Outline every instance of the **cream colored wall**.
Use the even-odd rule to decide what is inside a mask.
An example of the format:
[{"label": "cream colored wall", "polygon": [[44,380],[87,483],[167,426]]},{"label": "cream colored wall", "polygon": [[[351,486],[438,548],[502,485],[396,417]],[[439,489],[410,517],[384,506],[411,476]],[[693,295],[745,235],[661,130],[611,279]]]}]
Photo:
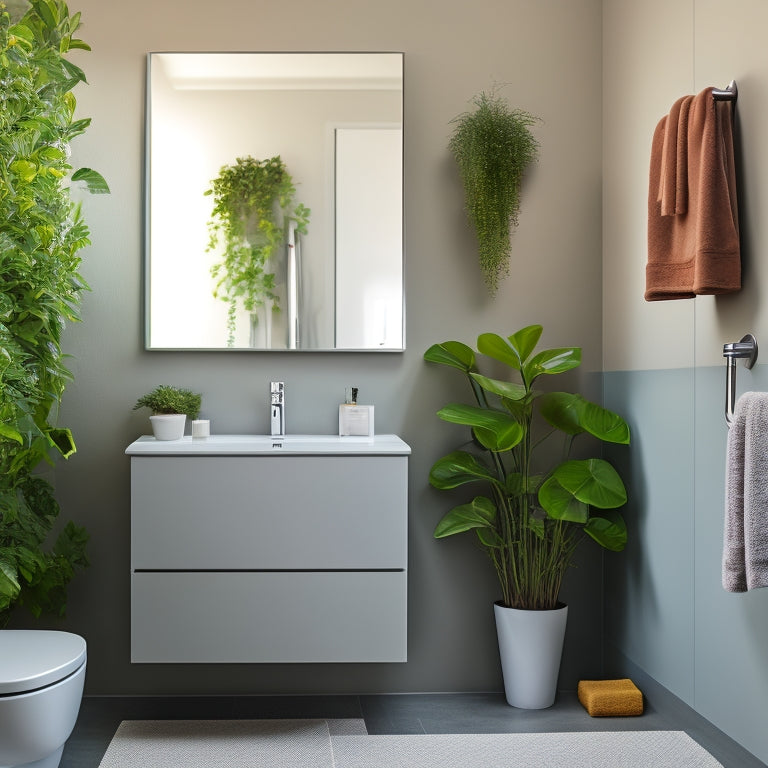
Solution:
[{"label": "cream colored wall", "polygon": [[[767,5],[759,0],[740,0],[726,5],[720,0],[650,0],[641,4],[627,0],[609,0],[604,3],[603,154],[605,193],[603,200],[603,260],[604,362],[605,370],[638,370],[684,368],[695,365],[722,365],[722,345],[752,331],[756,336],[768,323],[768,303],[761,301],[761,285],[768,285],[768,262],[760,256],[768,231],[768,221],[761,213],[768,204],[768,193],[759,170],[768,166],[768,151],[761,137],[768,118],[768,62],[765,58],[762,32],[768,13]],[[655,125],[681,94],[696,93],[708,85],[724,87],[733,79],[737,80],[740,95],[737,108],[737,139],[740,150],[739,197],[744,278],[742,292],[723,297],[701,296],[692,301],[644,302],[645,280],[648,170],[651,138]]]},{"label": "cream colored wall", "polygon": [[[501,689],[492,607],[499,594],[486,562],[471,540],[435,541],[431,533],[439,517],[458,500],[431,489],[426,481],[431,463],[466,439],[463,428],[440,422],[434,414],[444,403],[469,396],[459,376],[424,364],[423,351],[434,342],[455,338],[472,344],[482,331],[510,333],[529,323],[543,323],[547,345],[583,345],[585,373],[601,367],[600,1],[596,0],[442,0],[391,0],[385,4],[353,0],[258,2],[251,0],[137,0],[127,5],[110,0],[80,0],[71,7],[82,12],[82,34],[94,50],[77,56],[91,84],[78,89],[79,113],[94,117],[90,132],[74,145],[73,163],[98,168],[110,182],[112,195],[84,201],[94,243],[84,255],[83,271],[94,291],[85,297],[82,324],[67,329],[65,343],[76,379],[66,392],[61,421],[74,429],[79,453],[57,470],[56,483],[65,518],[75,518],[91,531],[91,569],[73,583],[66,626],[83,633],[89,642],[89,693],[340,693],[350,691],[449,691]],[[407,348],[403,354],[308,353],[146,353],[142,347],[142,189],[145,56],[152,50],[262,50],[403,51],[405,66],[405,173]],[[376,430],[400,434],[411,446],[409,532],[409,662],[401,665],[299,666],[130,665],[129,660],[129,467],[123,448],[147,428],[146,414],[130,411],[137,397],[159,383],[176,383],[203,392],[203,412],[216,432],[265,432],[268,428],[267,392],[270,379],[285,380],[289,432],[333,432],[345,385],[359,386],[361,398],[376,405]],[[474,239],[464,221],[462,191],[446,147],[452,118],[469,107],[471,96],[500,82],[511,104],[540,116],[541,159],[525,179],[520,226],[513,240],[513,272],[493,301],[487,296],[477,265]],[[571,689],[578,678],[600,673],[600,553],[585,545],[581,567],[571,574],[565,595],[572,609],[562,681]],[[594,378],[582,377],[594,394]]]},{"label": "cream colored wall", "polygon": [[651,139],[655,126],[679,95],[692,92],[694,85],[692,35],[679,32],[690,24],[691,3],[687,0],[646,0],[641,3],[630,0],[607,0],[603,4],[603,165],[604,183],[603,208],[603,253],[604,369],[614,370],[686,368],[693,364],[694,301],[648,302],[644,301],[645,280],[648,178]]},{"label": "cream colored wall", "polygon": [[[733,78],[738,84],[737,123],[739,190],[743,276],[743,287],[740,293],[722,297],[702,297],[696,300],[696,366],[723,366],[722,344],[737,341],[747,332],[755,333],[759,344],[768,329],[768,260],[764,257],[768,238],[768,183],[768,145],[765,140],[765,128],[768,123],[768,59],[765,54],[765,31],[768,26],[768,6],[760,0],[738,0],[726,4],[717,0],[696,0],[694,23],[696,88],[701,89],[712,83],[725,84]],[[750,382],[749,374],[738,376],[745,386]],[[764,357],[757,362],[768,362],[768,357]]]}]

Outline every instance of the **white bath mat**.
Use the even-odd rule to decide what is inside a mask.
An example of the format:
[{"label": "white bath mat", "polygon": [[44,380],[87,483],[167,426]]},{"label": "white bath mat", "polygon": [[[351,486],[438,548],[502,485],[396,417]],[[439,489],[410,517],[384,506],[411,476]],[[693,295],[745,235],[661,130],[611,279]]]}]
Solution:
[{"label": "white bath mat", "polygon": [[121,722],[100,764],[100,768],[333,768],[330,742],[330,733],[341,734],[366,733],[363,720],[268,720],[128,720]]},{"label": "white bath mat", "polygon": [[335,768],[722,768],[721,764],[685,733],[680,731],[590,732],[566,733],[457,735],[453,734],[392,736],[335,736],[331,738]]},{"label": "white bath mat", "polygon": [[640,731],[514,734],[459,734],[367,736],[364,721],[356,719],[308,720],[190,720],[122,721],[100,764],[100,768],[722,768],[721,764],[682,731]]}]

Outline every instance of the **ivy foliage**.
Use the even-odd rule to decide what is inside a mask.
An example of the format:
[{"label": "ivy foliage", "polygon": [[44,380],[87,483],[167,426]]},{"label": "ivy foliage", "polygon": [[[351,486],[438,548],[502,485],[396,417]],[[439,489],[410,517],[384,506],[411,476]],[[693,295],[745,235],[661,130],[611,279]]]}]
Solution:
[{"label": "ivy foliage", "polygon": [[461,114],[451,122],[457,124],[449,141],[449,149],[457,163],[465,194],[465,210],[478,239],[480,265],[486,285],[491,295],[496,295],[500,276],[508,273],[511,250],[511,233],[518,224],[522,178],[526,167],[538,157],[538,142],[529,129],[539,120],[527,112],[517,109],[512,110],[496,92],[482,92],[473,99],[475,110]]},{"label": "ivy foliage", "polygon": [[73,49],[90,50],[75,34],[80,25],[80,13],[71,15],[63,0],[31,0],[29,8],[15,24],[0,1],[0,269],[3,284],[0,293],[0,627],[4,626],[16,604],[24,604],[35,616],[45,611],[63,616],[67,585],[78,567],[87,565],[85,529],[67,522],[50,548],[44,548],[60,511],[51,485],[34,471],[52,450],[67,458],[76,451],[70,430],[55,425],[64,388],[71,379],[61,347],[61,335],[66,323],[79,320],[80,293],[88,287],[80,274],[79,251],[89,243],[89,232],[78,205],[70,198],[70,184],[81,182],[89,192],[105,193],[110,190],[100,174],[85,167],[74,171],[69,163],[69,142],[87,129],[89,118],[74,119],[76,101],[71,90],[86,77],[81,69],[65,57]]},{"label": "ivy foliage", "polygon": [[213,251],[221,244],[223,250],[222,259],[212,267],[211,273],[215,280],[214,296],[229,303],[228,326],[228,346],[234,345],[238,300],[247,312],[254,312],[268,300],[272,301],[274,310],[279,310],[279,298],[276,293],[275,259],[286,242],[288,224],[296,221],[296,231],[306,235],[310,210],[301,204],[295,204],[295,184],[280,155],[264,160],[257,160],[249,156],[236,159],[235,165],[224,165],[204,195],[213,195],[214,205],[209,222],[209,251]]}]

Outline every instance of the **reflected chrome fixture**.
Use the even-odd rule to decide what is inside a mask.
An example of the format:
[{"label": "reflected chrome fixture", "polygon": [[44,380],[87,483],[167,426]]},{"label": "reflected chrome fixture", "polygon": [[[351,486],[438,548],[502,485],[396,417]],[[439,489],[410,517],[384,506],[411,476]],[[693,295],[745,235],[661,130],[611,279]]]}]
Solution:
[{"label": "reflected chrome fixture", "polygon": [[751,369],[757,360],[758,352],[758,346],[755,337],[751,334],[747,334],[738,342],[728,343],[723,346],[723,355],[726,359],[726,386],[725,415],[726,421],[730,428],[733,419],[735,402],[736,359],[743,359],[746,368]]},{"label": "reflected chrome fixture", "polygon": [[284,390],[284,382],[279,382],[273,381],[271,384],[271,403],[270,408],[271,416],[270,420],[271,432],[271,436],[285,436],[285,413]]}]

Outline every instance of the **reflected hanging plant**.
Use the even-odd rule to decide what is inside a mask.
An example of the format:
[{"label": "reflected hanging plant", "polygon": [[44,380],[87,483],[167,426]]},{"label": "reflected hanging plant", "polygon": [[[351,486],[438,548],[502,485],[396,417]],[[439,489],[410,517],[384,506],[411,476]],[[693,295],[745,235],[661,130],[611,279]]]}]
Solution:
[{"label": "reflected hanging plant", "polygon": [[465,193],[465,210],[478,239],[480,265],[487,288],[492,296],[496,294],[500,277],[508,272],[511,249],[511,232],[518,223],[522,179],[526,167],[538,157],[538,142],[529,129],[539,119],[523,110],[512,110],[502,98],[494,92],[482,92],[473,99],[476,110],[461,114],[452,121],[456,126],[449,142],[449,148],[458,165]]},{"label": "reflected hanging plant", "polygon": [[268,300],[273,301],[273,311],[279,311],[279,298],[275,292],[276,275],[270,268],[270,261],[286,243],[287,228],[290,221],[296,222],[296,231],[306,235],[311,210],[294,202],[295,186],[291,175],[279,155],[268,159],[257,160],[249,156],[236,159],[235,165],[224,165],[204,195],[213,195],[214,205],[209,222],[209,252],[223,245],[223,258],[210,269],[215,282],[213,295],[229,303],[228,322],[228,345],[233,347],[236,325],[236,313],[239,301],[246,311],[253,313]]}]

